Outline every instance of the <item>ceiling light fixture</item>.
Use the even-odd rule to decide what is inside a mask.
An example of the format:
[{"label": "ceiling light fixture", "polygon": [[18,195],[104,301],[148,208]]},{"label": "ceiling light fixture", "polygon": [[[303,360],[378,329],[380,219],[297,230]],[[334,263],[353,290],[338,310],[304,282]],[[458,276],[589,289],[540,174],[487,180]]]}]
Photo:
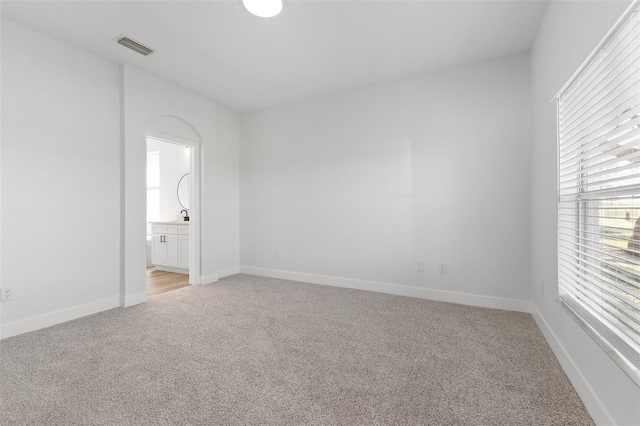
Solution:
[{"label": "ceiling light fixture", "polygon": [[272,17],[277,15],[281,12],[283,5],[282,0],[242,0],[245,7],[249,12],[257,16],[267,18]]}]

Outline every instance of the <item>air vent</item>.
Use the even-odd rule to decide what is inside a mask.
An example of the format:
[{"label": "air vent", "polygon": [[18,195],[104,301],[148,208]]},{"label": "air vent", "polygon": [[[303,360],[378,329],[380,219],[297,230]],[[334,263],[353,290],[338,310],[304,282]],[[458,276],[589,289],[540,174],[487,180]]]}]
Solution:
[{"label": "air vent", "polygon": [[147,56],[155,52],[154,50],[148,47],[125,36],[120,36],[116,39],[117,43],[118,43],[132,50],[145,56]]}]

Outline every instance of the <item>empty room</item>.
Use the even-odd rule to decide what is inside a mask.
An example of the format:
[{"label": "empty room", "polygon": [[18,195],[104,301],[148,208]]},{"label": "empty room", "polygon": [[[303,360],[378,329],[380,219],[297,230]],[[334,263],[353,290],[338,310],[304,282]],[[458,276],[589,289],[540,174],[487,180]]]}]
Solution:
[{"label": "empty room", "polygon": [[1,1],[0,8],[0,425],[321,425],[640,425],[640,2],[627,0],[406,0]]}]

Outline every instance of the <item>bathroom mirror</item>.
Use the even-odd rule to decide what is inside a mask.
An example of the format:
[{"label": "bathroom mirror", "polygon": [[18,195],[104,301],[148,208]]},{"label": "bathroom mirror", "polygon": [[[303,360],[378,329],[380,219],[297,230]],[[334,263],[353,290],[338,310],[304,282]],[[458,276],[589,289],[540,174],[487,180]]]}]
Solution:
[{"label": "bathroom mirror", "polygon": [[177,195],[178,201],[183,208],[189,210],[189,172],[181,177],[178,183],[177,188]]}]

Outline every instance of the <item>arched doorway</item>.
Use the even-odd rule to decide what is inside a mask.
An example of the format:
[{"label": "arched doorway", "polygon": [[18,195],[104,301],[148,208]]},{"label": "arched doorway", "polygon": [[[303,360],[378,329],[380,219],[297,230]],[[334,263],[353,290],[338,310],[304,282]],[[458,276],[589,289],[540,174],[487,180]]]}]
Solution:
[{"label": "arched doorway", "polygon": [[[201,224],[200,203],[201,172],[200,167],[200,150],[201,138],[199,132],[190,124],[181,118],[169,115],[160,115],[147,120],[145,133],[147,140],[151,140],[183,146],[190,148],[189,163],[189,184],[186,190],[183,185],[176,187],[176,196],[181,204],[185,203],[184,196],[186,191],[189,202],[188,206],[181,205],[187,212],[189,219],[188,226],[180,226],[188,230],[188,258],[189,284],[200,284],[201,271],[200,242],[200,228]],[[184,183],[184,178],[175,183]],[[183,200],[178,198],[182,192]]]}]

